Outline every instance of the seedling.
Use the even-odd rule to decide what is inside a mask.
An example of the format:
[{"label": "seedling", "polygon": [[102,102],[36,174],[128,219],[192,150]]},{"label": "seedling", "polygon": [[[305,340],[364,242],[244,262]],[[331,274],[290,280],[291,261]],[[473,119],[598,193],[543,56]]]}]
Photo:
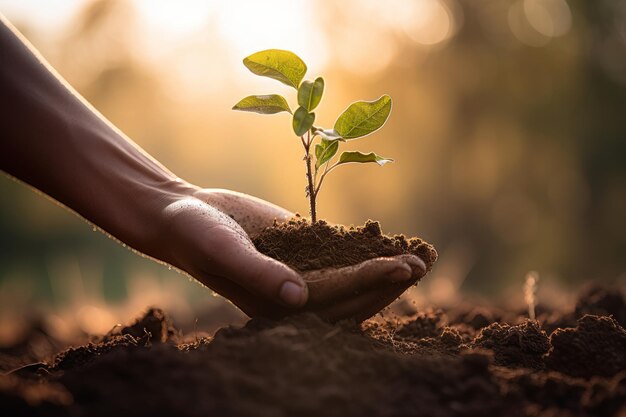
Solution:
[{"label": "seedling", "polygon": [[[277,94],[248,96],[237,103],[232,110],[248,111],[263,114],[273,114],[284,112],[292,113],[292,125],[294,133],[299,137],[304,148],[307,180],[306,195],[309,199],[312,223],[317,221],[316,208],[317,197],[326,176],[336,168],[349,163],[376,163],[381,166],[394,160],[382,157],[372,152],[366,154],[356,151],[345,151],[336,159],[340,143],[366,136],[382,127],[390,114],[393,100],[386,94],[373,101],[358,101],[351,104],[336,120],[333,129],[314,126],[316,116],[313,111],[320,103],[325,87],[324,79],[320,76],[313,81],[303,80],[308,67],[295,53],[283,50],[271,49],[254,53],[243,60],[244,65],[254,74],[272,78],[297,90],[298,107],[293,113],[285,98]],[[315,164],[312,163],[311,149],[314,144]],[[318,137],[320,142],[315,143]]]},{"label": "seedling", "polygon": [[531,271],[526,274],[524,289],[524,299],[528,306],[528,314],[530,320],[535,320],[535,309],[537,305],[537,297],[539,277],[539,273],[535,271]]}]

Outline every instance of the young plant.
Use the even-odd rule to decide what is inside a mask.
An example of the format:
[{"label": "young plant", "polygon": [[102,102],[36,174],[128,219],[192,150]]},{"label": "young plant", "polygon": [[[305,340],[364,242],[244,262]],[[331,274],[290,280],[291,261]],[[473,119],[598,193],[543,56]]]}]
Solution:
[{"label": "young plant", "polygon": [[[316,209],[316,200],[324,180],[329,173],[339,166],[349,163],[376,163],[381,166],[394,160],[372,153],[363,153],[356,151],[345,151],[336,159],[340,143],[366,136],[382,127],[390,114],[393,100],[386,94],[371,102],[363,101],[354,102],[338,117],[332,130],[314,126],[316,116],[313,111],[320,103],[325,87],[324,79],[320,76],[313,81],[303,80],[308,67],[299,57],[290,51],[271,49],[254,53],[243,60],[244,65],[254,74],[272,78],[297,90],[298,107],[293,113],[284,97],[277,94],[248,96],[237,103],[232,110],[248,111],[263,114],[271,114],[286,112],[292,114],[292,125],[294,133],[299,137],[304,148],[307,180],[306,194],[309,199],[311,219],[314,224],[317,220]],[[313,145],[315,161],[313,165],[311,151]],[[320,142],[314,143],[318,137]]]}]

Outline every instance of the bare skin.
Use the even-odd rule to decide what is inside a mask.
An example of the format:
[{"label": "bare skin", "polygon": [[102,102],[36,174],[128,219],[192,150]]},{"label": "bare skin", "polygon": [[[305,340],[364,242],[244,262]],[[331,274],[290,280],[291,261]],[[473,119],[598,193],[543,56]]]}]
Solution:
[{"label": "bare skin", "polygon": [[248,315],[278,317],[301,311],[312,311],[329,320],[352,318],[362,320],[374,314],[396,298],[426,272],[423,260],[411,255],[371,260],[355,266],[334,270],[316,271],[302,275],[285,265],[260,253],[255,249],[248,236],[271,224],[275,219],[284,220],[292,216],[292,212],[260,199],[228,190],[201,188],[180,179],[117,129],[74,91],[14,28],[0,15],[0,169],[43,192],[136,250],[178,268],[230,300]]}]

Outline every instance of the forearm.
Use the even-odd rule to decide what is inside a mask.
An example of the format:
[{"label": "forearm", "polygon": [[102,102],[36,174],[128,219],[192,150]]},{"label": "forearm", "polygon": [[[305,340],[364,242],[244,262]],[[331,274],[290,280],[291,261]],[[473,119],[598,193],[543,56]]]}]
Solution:
[{"label": "forearm", "polygon": [[116,129],[92,108],[74,91],[2,21],[0,25],[0,117],[2,121],[0,147],[0,168],[6,172],[44,192],[130,245],[142,250],[152,238],[153,227],[146,222],[147,218],[156,219],[159,210],[195,188],[179,179]]}]

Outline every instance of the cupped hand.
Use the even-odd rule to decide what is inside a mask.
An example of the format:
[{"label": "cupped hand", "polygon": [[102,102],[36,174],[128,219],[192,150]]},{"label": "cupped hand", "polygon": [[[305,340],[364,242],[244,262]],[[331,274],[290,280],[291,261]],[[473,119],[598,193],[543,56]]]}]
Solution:
[{"label": "cupped hand", "polygon": [[335,321],[350,317],[360,322],[374,315],[395,300],[408,288],[419,280],[426,272],[426,266],[420,258],[414,255],[407,254],[390,257],[381,257],[368,260],[355,265],[341,268],[330,268],[302,273],[308,286],[310,303],[305,306],[327,320]]},{"label": "cupped hand", "polygon": [[300,274],[284,264],[257,251],[249,237],[272,225],[275,220],[284,221],[293,216],[291,212],[268,202],[245,194],[219,189],[201,189],[170,204],[165,209],[164,247],[170,248],[160,258],[193,276],[202,283],[230,300],[249,316],[281,317],[300,311],[312,311],[330,321],[352,318],[363,320],[373,315],[395,299],[426,273],[424,261],[413,255],[402,255],[394,257],[372,259],[353,266],[307,272]]}]

